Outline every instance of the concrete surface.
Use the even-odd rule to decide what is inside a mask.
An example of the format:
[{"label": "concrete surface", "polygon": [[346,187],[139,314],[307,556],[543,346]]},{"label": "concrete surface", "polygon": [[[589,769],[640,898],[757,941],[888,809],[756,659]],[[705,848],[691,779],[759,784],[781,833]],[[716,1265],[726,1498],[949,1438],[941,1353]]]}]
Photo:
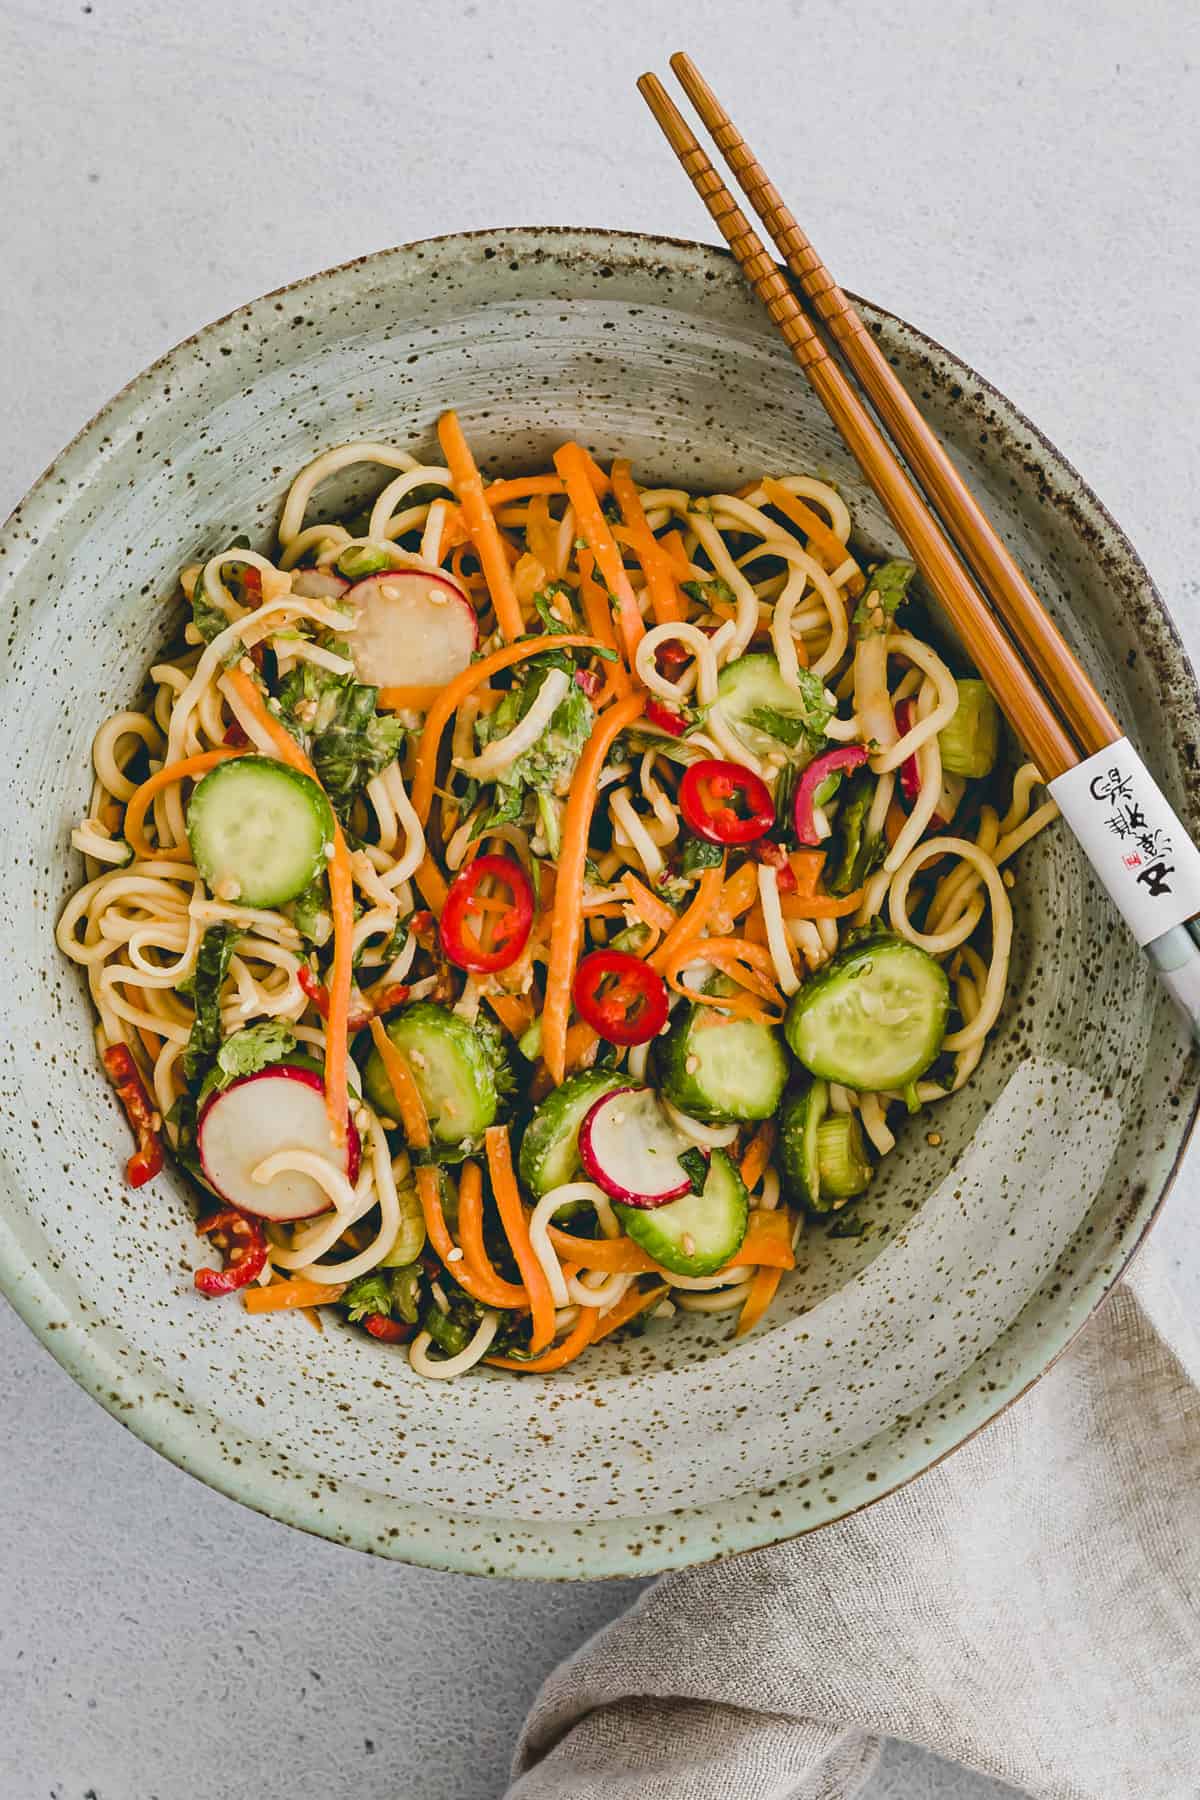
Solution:
[{"label": "concrete surface", "polygon": [[[712,73],[846,285],[873,295],[966,356],[1030,413],[1086,474],[1139,545],[1196,653],[1200,646],[1195,420],[1200,412],[1200,358],[1194,326],[1197,268],[1197,15],[1188,0],[984,0],[790,0],[568,6],[459,0],[148,3],[1,0],[5,103],[0,125],[0,196],[8,270],[0,295],[4,382],[0,506],[3,511],[109,393],[176,339],[245,298],[325,265],[395,241],[495,223],[588,223],[706,236],[706,221],[633,92],[633,76],[684,43]],[[0,1795],[5,1800],[485,1800],[502,1792],[510,1744],[524,1706],[552,1662],[627,1603],[632,1585],[548,1589],[484,1583],[371,1562],[243,1511],[159,1460],[75,1389],[11,1315],[0,1317],[0,1391],[6,1452],[0,1464]],[[897,1745],[868,1789],[869,1800],[978,1800],[1010,1791]],[[1186,1299],[1200,1300],[1199,1164],[1192,1159],[1161,1224]]]}]

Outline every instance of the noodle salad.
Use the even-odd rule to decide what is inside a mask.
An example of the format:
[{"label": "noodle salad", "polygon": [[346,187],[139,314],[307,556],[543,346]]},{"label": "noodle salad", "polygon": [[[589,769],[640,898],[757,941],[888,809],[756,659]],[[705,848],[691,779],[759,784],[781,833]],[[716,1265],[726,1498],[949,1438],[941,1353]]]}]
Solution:
[{"label": "noodle salad", "polygon": [[[181,575],[191,616],[175,649],[152,667],[147,701],[108,720],[95,737],[91,807],[70,838],[87,871],[57,925],[60,949],[88,972],[101,1056],[137,1138],[127,1178],[140,1185],[162,1169],[165,1146],[196,1184],[200,1230],[219,1261],[196,1270],[196,1289],[261,1313],[332,1306],[436,1380],[484,1363],[520,1373],[559,1370],[613,1331],[682,1312],[728,1313],[742,1335],[766,1313],[807,1221],[828,1220],[865,1193],[903,1118],[959,1089],[975,1069],[1004,1000],[1012,939],[1009,859],[1056,815],[1033,765],[1004,766],[1001,721],[986,686],[930,644],[906,562],[860,567],[843,497],[808,475],[765,476],[733,494],[639,487],[622,459],[604,471],[579,443],[564,444],[547,472],[484,483],[454,413],[438,422],[439,465],[379,443],[348,444],[321,455],[297,476],[282,508],[275,561],[238,542]],[[344,522],[308,522],[321,483],[356,463],[394,472],[366,514]]]}]

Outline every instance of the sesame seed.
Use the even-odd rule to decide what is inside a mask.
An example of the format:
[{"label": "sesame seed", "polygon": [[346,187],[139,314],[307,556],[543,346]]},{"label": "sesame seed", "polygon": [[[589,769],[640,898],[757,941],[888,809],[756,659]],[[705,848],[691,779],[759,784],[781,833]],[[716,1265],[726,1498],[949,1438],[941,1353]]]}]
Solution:
[{"label": "sesame seed", "polygon": [[696,1245],[693,1236],[689,1233],[684,1233],[680,1239],[681,1248],[686,1256],[693,1256],[696,1251]]},{"label": "sesame seed", "polygon": [[931,1147],[940,1147],[943,1141],[942,1135],[939,1132],[933,1131],[926,1134],[926,1142]]},{"label": "sesame seed", "polygon": [[447,1254],[446,1259],[447,1263],[452,1264],[456,1263],[464,1259],[464,1252],[461,1247],[456,1246]]},{"label": "sesame seed", "polygon": [[688,1074],[693,1075],[700,1069],[700,1060],[697,1055],[693,1054],[687,1057],[685,1061],[685,1070]]}]

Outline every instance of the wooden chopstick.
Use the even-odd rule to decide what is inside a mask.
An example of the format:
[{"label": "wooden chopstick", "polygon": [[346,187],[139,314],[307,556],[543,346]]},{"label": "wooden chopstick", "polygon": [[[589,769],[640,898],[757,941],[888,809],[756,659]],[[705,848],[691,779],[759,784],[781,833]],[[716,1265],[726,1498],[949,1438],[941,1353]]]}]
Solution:
[{"label": "wooden chopstick", "polygon": [[657,77],[647,72],[636,85],[757,295],[763,302],[868,481],[886,509],[924,577],[960,635],[972,659],[1046,781],[1054,778],[1081,761],[1078,751],[974,585],[961,560],[926,507],[856,393],[803,312],[786,281]]},{"label": "wooden chopstick", "polygon": [[844,292],[838,286],[712,90],[685,52],[676,52],[669,63],[817,315],[858,380],[992,602],[1084,751],[1089,754],[1119,739],[1121,731],[1061,634]]}]

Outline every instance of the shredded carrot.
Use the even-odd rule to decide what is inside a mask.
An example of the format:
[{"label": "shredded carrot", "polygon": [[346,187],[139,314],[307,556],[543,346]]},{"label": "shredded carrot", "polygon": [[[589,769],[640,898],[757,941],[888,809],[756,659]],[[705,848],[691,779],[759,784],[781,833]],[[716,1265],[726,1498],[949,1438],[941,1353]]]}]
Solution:
[{"label": "shredded carrot", "polygon": [[562,495],[564,491],[563,483],[556,475],[541,474],[532,476],[504,479],[491,482],[484,491],[484,497],[492,510],[517,500],[526,498]]},{"label": "shredded carrot", "polygon": [[631,903],[639,918],[643,923],[664,933],[669,932],[676,922],[677,916],[673,910],[656,896],[631,872],[627,870],[622,874],[622,884],[630,896]]},{"label": "shredded carrot", "polygon": [[588,543],[605,586],[615,601],[625,655],[631,669],[637,647],[645,631],[635,596],[617,546],[599,503],[589,467],[591,460],[580,445],[568,442],[555,453],[554,461],[575,512],[578,530]]},{"label": "shredded carrot", "polygon": [[[580,580],[579,593],[588,630],[608,648],[616,651],[617,647],[608,599],[593,575],[594,560],[590,552],[582,551],[579,558]],[[624,698],[632,689],[631,677],[624,662],[620,660],[606,660],[603,666],[605,692]]]},{"label": "shredded carrot", "polygon": [[796,885],[794,891],[801,895],[809,895],[816,892],[817,884],[823,870],[825,858],[825,851],[813,849],[802,849],[790,853],[788,860]]},{"label": "shredded carrot", "polygon": [[[584,1239],[551,1224],[548,1228],[549,1241],[562,1259],[577,1262],[582,1268],[600,1270],[606,1273],[666,1273],[628,1237]],[[765,1265],[786,1268],[794,1267],[794,1255],[791,1248],[792,1221],[784,1210],[767,1211],[760,1208],[750,1210],[746,1234],[738,1251],[723,1267],[727,1269]]]},{"label": "shredded carrot", "polygon": [[612,487],[628,532],[631,545],[644,574],[656,623],[661,624],[683,617],[671,561],[650,529],[632,476],[630,462],[616,459],[612,466]]},{"label": "shredded carrot", "polygon": [[558,556],[557,527],[550,513],[549,502],[545,495],[538,495],[531,500],[526,517],[525,536],[530,553],[536,557],[552,578],[558,578],[561,573]]},{"label": "shredded carrot", "polygon": [[907,815],[897,799],[893,797],[888,808],[884,824],[884,833],[889,849],[895,844],[907,821]]},{"label": "shredded carrot", "polygon": [[483,1360],[491,1366],[519,1373],[551,1373],[564,1367],[577,1358],[593,1340],[597,1321],[597,1308],[582,1307],[578,1318],[566,1338],[539,1357],[527,1360],[487,1355]]},{"label": "shredded carrot", "polygon": [[[247,754],[246,747],[218,746],[208,751],[182,759],[155,772],[141,783],[129,800],[125,812],[123,834],[137,858],[150,859],[157,853],[142,835],[142,825],[150,805],[157,794],[177,781],[199,777],[223,761]],[[181,857],[190,860],[190,850],[185,846],[162,852],[162,856]]]},{"label": "shredded carrot", "polygon": [[610,1273],[653,1273],[658,1268],[651,1258],[627,1237],[584,1239],[551,1224],[548,1228],[549,1241],[562,1259],[574,1260],[585,1269],[595,1269]]},{"label": "shredded carrot", "polygon": [[491,1126],[485,1134],[485,1144],[493,1195],[502,1223],[529,1298],[532,1314],[531,1350],[536,1353],[546,1349],[553,1341],[555,1330],[555,1304],[550,1285],[530,1239],[528,1223],[513,1170],[507,1126]]},{"label": "shredded carrot", "polygon": [[746,1335],[763,1316],[771,1303],[782,1277],[782,1270],[771,1267],[760,1267],[751,1279],[748,1292],[740,1312],[734,1335],[738,1337]]},{"label": "shredded carrot", "polygon": [[437,433],[475,552],[481,564],[500,630],[509,642],[521,636],[524,626],[519,604],[514,591],[508,556],[490,506],[486,501],[481,477],[455,412],[448,411],[438,420]]},{"label": "shredded carrot", "polygon": [[752,1208],[749,1214],[746,1234],[738,1251],[724,1267],[730,1269],[749,1266],[794,1267],[795,1259],[791,1244],[793,1224],[788,1212],[781,1209],[769,1210]]},{"label": "shredded carrot", "polygon": [[[326,1021],[324,1071],[325,1103],[334,1145],[340,1149],[347,1142],[348,1120],[347,1074],[350,998],[353,973],[354,898],[350,857],[340,825],[334,820],[333,852],[328,865],[334,952],[328,985],[329,1009]],[[280,760],[320,785],[315,770],[298,743],[265,706],[256,682],[238,665],[229,668],[225,677],[244,707],[271,742]]]},{"label": "shredded carrot", "polygon": [[768,1006],[777,1010],[777,1021],[782,1019],[786,1008],[784,998],[774,980],[774,966],[770,954],[764,947],[742,939],[730,937],[706,937],[691,939],[677,945],[660,970],[670,989],[695,1003],[719,1009],[740,1010],[729,1006],[730,997],[699,992],[687,986],[681,979],[681,972],[690,962],[701,961],[709,963]]},{"label": "shredded carrot", "polygon": [[543,1011],[542,1055],[556,1085],[566,1077],[566,1040],[572,987],[583,931],[582,894],[590,829],[603,762],[617,735],[643,713],[644,697],[630,694],[597,718],[580,757],[571,785],[562,831]]},{"label": "shredded carrot", "polygon": [[407,1060],[392,1041],[379,1017],[374,1015],[369,1022],[369,1029],[394,1097],[397,1113],[409,1147],[415,1149],[427,1149],[430,1143],[428,1120],[424,1104]]},{"label": "shredded carrot", "polygon": [[300,1277],[264,1287],[252,1286],[243,1290],[244,1309],[253,1314],[269,1313],[280,1310],[313,1307],[337,1302],[345,1291],[345,1284],[321,1284]]},{"label": "shredded carrot", "polygon": [[677,528],[666,533],[658,540],[674,570],[677,577],[682,581],[690,578],[691,566],[681,533]]},{"label": "shredded carrot", "polygon": [[[830,571],[837,568],[851,553],[826,522],[775,479],[765,476],[761,485],[771,504],[808,536],[810,553]],[[845,584],[847,594],[856,598],[863,590],[866,580],[860,572],[851,576]]]},{"label": "shredded carrot", "polygon": [[720,895],[719,912],[732,922],[748,910],[758,898],[757,863],[748,860],[740,866],[724,885]]},{"label": "shredded carrot", "polygon": [[652,966],[661,974],[672,959],[679,944],[690,941],[702,932],[722,895],[725,865],[724,859],[721,864],[704,869],[691,902],[649,960]]},{"label": "shredded carrot", "polygon": [[768,1165],[775,1141],[776,1134],[774,1124],[768,1120],[759,1127],[748,1145],[740,1166],[740,1176],[747,1190],[752,1191],[761,1179]]},{"label": "shredded carrot", "polygon": [[386,691],[388,698],[387,704],[390,710],[414,710],[427,712],[434,704],[442,691],[440,687],[429,685],[413,685],[411,686],[393,686],[381,691]]},{"label": "shredded carrot", "polygon": [[[552,649],[599,648],[596,638],[574,634],[560,634],[534,637],[510,644],[471,664],[441,690],[426,719],[420,742],[410,796],[417,815],[423,825],[428,821],[434,792],[438,754],[442,735],[451,717],[463,700],[476,688],[491,680],[493,676],[529,657]],[[382,687],[376,702],[381,707],[390,709],[392,689]]]},{"label": "shredded carrot", "polygon": [[488,1292],[490,1304],[516,1309],[529,1310],[530,1301],[524,1286],[507,1282],[495,1269],[487,1252],[483,1232],[482,1176],[479,1165],[472,1160],[463,1164],[458,1191],[458,1228],[463,1257],[461,1263],[448,1265],[456,1279],[463,1281],[460,1268],[471,1277],[474,1287],[471,1291]]},{"label": "shredded carrot", "polygon": [[780,895],[780,905],[782,916],[786,919],[838,918],[847,916],[857,910],[862,901],[864,889],[859,888],[843,898],[822,894],[807,895],[786,893]]},{"label": "shredded carrot", "polygon": [[533,1021],[533,1005],[530,997],[488,992],[484,997],[506,1030],[515,1038],[519,1038]]},{"label": "shredded carrot", "polygon": [[633,1287],[607,1312],[600,1318],[592,1341],[597,1342],[626,1324],[636,1316],[665,1297],[669,1289],[664,1285],[643,1292]]},{"label": "shredded carrot", "polygon": [[[593,1028],[580,1020],[576,1020],[568,1028],[565,1043],[565,1071],[571,1073],[589,1066],[593,1062],[601,1040]],[[542,1099],[557,1085],[544,1060],[538,1062],[530,1091],[530,1099],[536,1102]]]}]

